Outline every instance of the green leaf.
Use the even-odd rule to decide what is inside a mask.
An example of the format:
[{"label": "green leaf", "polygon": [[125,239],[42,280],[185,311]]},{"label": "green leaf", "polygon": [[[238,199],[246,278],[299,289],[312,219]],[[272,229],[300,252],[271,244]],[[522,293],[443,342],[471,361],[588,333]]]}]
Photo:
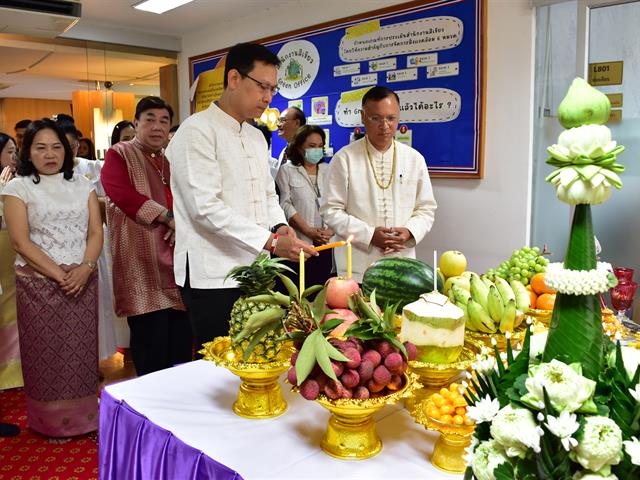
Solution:
[{"label": "green leaf", "polygon": [[277,325],[266,325],[261,328],[252,336],[251,340],[246,348],[243,353],[243,358],[244,362],[247,362],[253,351],[262,338],[270,331],[277,327]]},{"label": "green leaf", "polygon": [[346,357],[343,353],[334,347],[331,343],[327,341],[325,348],[330,358],[339,361],[344,362],[348,362],[351,360],[350,359]]},{"label": "green leaf", "polygon": [[277,275],[283,283],[288,292],[290,297],[294,299],[298,299],[299,293],[298,289],[293,281],[287,276],[280,273],[277,273]]},{"label": "green leaf", "polygon": [[321,326],[321,328],[323,332],[328,332],[332,330],[344,322],[344,320],[340,318],[335,318],[324,322]]},{"label": "green leaf", "polygon": [[512,464],[508,462],[504,462],[496,467],[493,471],[494,476],[496,480],[515,480],[516,478],[514,469]]},{"label": "green leaf", "polygon": [[316,362],[314,335],[320,334],[321,335],[319,330],[315,330],[312,334],[308,335],[301,349],[297,358],[295,367],[298,384],[300,384],[305,380],[312,370]]},{"label": "green leaf", "polygon": [[302,294],[302,298],[305,298],[314,294],[318,292],[324,288],[324,285],[314,285],[305,289],[303,293]]},{"label": "green leaf", "polygon": [[318,364],[324,373],[330,378],[337,381],[337,378],[332,366],[327,349],[328,342],[326,340],[319,330],[317,330],[311,335],[315,334],[314,343],[314,351],[316,356],[316,360]]},{"label": "green leaf", "polygon": [[318,294],[315,298],[312,305],[311,310],[312,315],[317,327],[319,328],[319,324],[324,315],[326,308],[326,301],[327,289],[323,288]]}]

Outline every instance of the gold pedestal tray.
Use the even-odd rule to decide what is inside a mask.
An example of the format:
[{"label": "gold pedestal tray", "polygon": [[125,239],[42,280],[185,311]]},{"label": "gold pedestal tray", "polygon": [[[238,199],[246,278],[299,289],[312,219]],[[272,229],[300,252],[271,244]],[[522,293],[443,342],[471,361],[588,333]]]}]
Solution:
[{"label": "gold pedestal tray", "polygon": [[421,386],[416,381],[416,376],[411,374],[405,374],[404,385],[400,390],[384,396],[361,400],[350,399],[330,400],[322,394],[316,401],[332,413],[328,423],[327,429],[321,441],[321,449],[329,455],[339,459],[352,460],[360,460],[370,458],[378,454],[382,449],[382,442],[376,432],[374,415],[386,405],[395,404],[402,398],[412,394],[415,389]]},{"label": "gold pedestal tray", "polygon": [[286,411],[287,405],[283,398],[279,378],[282,373],[286,372],[290,365],[290,359],[294,349],[291,345],[285,343],[275,361],[263,363],[246,363],[237,357],[233,350],[230,337],[217,337],[211,342],[203,344],[204,349],[200,351],[206,360],[212,361],[218,365],[226,368],[241,379],[237,400],[233,404],[233,411],[241,417],[253,419],[263,419],[272,418],[280,415]]},{"label": "gold pedestal tray", "polygon": [[533,318],[538,322],[548,328],[550,324],[550,320],[553,312],[553,310],[530,309],[527,315]]},{"label": "gold pedestal tray", "polygon": [[448,473],[460,474],[465,472],[467,466],[464,458],[465,454],[465,450],[471,443],[472,436],[475,426],[471,425],[458,425],[443,423],[427,415],[424,411],[425,400],[418,405],[415,411],[415,418],[417,422],[425,426],[426,430],[432,430],[440,432],[440,436],[436,442],[431,459],[431,463],[437,468]]},{"label": "gold pedestal tray", "polygon": [[447,387],[453,382],[457,380],[464,371],[470,369],[471,365],[476,361],[476,355],[482,352],[483,343],[467,338],[465,338],[464,347],[457,361],[450,363],[435,363],[415,361],[409,361],[409,371],[418,375],[418,381],[422,384],[422,388],[416,390],[413,396],[405,400],[405,406],[409,412],[413,414],[414,409],[425,398],[438,391],[443,387]]}]

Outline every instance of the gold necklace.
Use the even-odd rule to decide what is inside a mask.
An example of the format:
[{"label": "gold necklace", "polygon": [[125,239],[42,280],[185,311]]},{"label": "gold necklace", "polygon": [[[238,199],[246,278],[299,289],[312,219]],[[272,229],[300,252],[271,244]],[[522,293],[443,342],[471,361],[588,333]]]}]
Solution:
[{"label": "gold necklace", "polygon": [[367,155],[368,160],[372,169],[376,183],[380,188],[384,190],[389,188],[393,181],[395,176],[396,162],[397,159],[396,154],[396,147],[395,140],[393,140],[393,151],[392,170],[391,175],[388,182],[385,187],[382,183],[378,178],[376,170],[370,155],[368,145],[368,140],[365,135],[365,148]]}]

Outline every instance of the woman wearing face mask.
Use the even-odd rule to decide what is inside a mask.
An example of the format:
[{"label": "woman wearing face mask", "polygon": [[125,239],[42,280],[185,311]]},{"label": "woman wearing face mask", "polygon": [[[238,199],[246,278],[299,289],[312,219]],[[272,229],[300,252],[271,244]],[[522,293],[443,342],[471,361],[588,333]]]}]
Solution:
[{"label": "woman wearing face mask", "polygon": [[[329,166],[323,162],[325,138],[325,133],[320,127],[312,125],[304,125],[298,129],[287,149],[288,162],[281,166],[276,177],[276,182],[280,192],[280,202],[289,223],[296,231],[300,239],[318,246],[328,243],[334,232],[324,224],[319,212],[319,207],[324,182]],[[323,284],[331,276],[332,266],[332,250],[321,251],[319,256],[308,259],[306,263],[306,285]]]}]

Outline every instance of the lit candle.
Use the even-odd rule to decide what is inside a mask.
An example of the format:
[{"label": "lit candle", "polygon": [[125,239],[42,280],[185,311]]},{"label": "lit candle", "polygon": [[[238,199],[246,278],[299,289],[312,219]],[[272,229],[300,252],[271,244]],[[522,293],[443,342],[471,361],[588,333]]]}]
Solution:
[{"label": "lit candle", "polygon": [[347,278],[351,279],[352,275],[352,250],[351,241],[353,237],[353,235],[352,235],[348,237],[347,242]]},{"label": "lit candle", "polygon": [[348,242],[342,241],[335,241],[337,242],[330,243],[323,245],[314,247],[314,251],[319,252],[325,250],[343,246]]},{"label": "lit candle", "polygon": [[438,275],[439,277],[437,270],[437,252],[438,251],[434,250],[433,264],[434,280],[434,292],[437,291]]},{"label": "lit candle", "polygon": [[299,294],[301,298],[305,288],[305,257],[303,249],[300,249],[299,260]]}]

